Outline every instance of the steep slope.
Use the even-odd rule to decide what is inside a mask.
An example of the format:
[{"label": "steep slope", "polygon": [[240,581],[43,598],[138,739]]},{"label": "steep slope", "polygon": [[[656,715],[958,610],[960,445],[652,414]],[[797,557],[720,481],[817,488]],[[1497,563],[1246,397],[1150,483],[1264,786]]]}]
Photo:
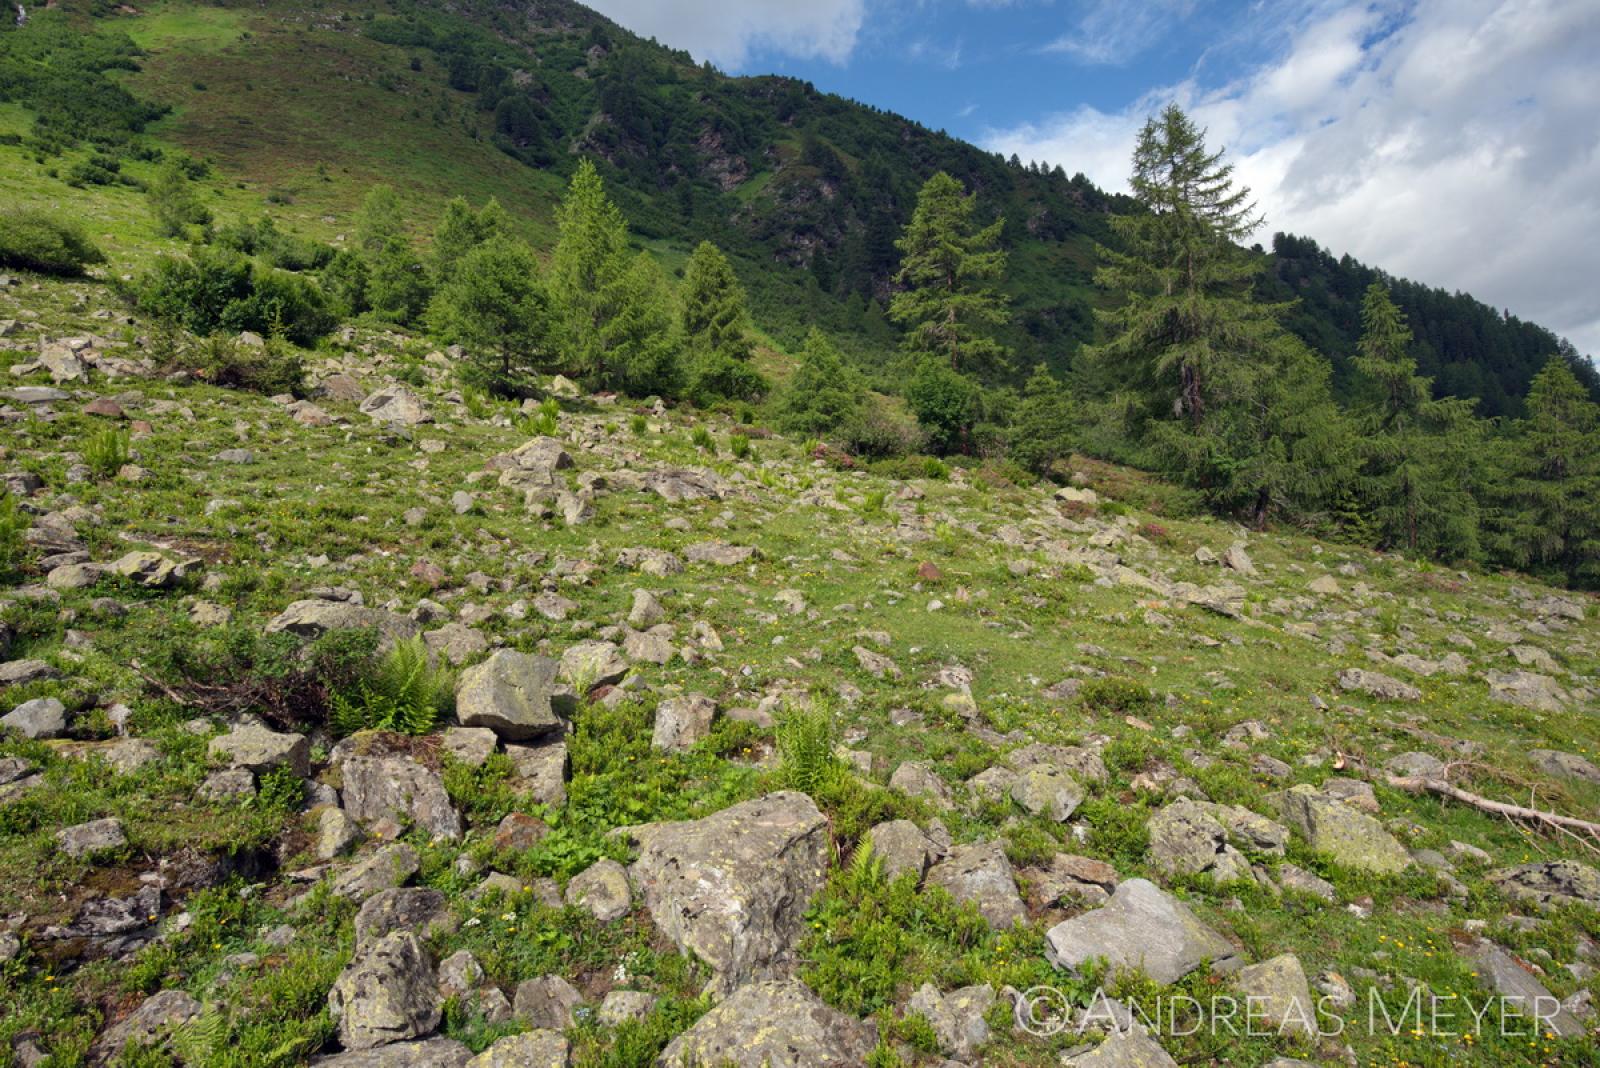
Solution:
[{"label": "steep slope", "polygon": [[[977,470],[903,482],[822,462],[800,444],[723,417],[568,394],[535,428],[516,408],[462,398],[448,357],[407,336],[353,330],[312,358],[312,402],[219,390],[157,364],[149,323],[127,320],[100,285],[29,279],[0,287],[5,506],[0,626],[0,1061],[35,1063],[155,1065],[459,1065],[494,1042],[511,1063],[642,1066],[692,1047],[737,1064],[942,1064],[1051,1065],[1102,1040],[1097,1027],[1052,1029],[1052,1006],[1093,1007],[1096,986],[1158,1018],[1175,995],[1195,1000],[1148,1039],[1185,1063],[1571,1065],[1590,1061],[1600,960],[1600,877],[1585,839],[1408,790],[1430,779],[1583,820],[1600,807],[1597,602],[1520,580],[1158,514],[1164,490],[1131,472],[1080,463],[1080,489],[1017,488]],[[1242,1033],[1248,995],[1319,999],[1324,1034]],[[1494,991],[1542,995],[1548,1038],[1502,1032]],[[462,680],[458,693],[420,661],[370,661],[373,644],[410,635]],[[1436,1025],[1407,1008],[1415,991],[1497,1015]],[[1084,966],[1103,952],[1126,974]]]}]

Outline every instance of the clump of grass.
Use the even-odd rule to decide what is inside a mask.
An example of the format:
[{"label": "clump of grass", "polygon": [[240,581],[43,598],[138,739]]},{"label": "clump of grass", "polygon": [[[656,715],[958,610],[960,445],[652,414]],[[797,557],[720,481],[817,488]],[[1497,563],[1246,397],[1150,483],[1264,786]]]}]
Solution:
[{"label": "clump of grass", "polygon": [[695,448],[715,455],[717,451],[715,440],[710,431],[703,427],[695,427],[691,435],[691,443]]},{"label": "clump of grass", "polygon": [[636,414],[630,418],[630,430],[636,436],[642,436],[646,434],[648,430],[648,420],[643,414]]},{"label": "clump of grass", "polygon": [[29,525],[29,516],[20,509],[15,498],[8,495],[0,498],[0,576],[9,575],[19,567],[23,558],[25,549],[24,532]]},{"label": "clump of grass", "polygon": [[337,734],[346,735],[362,730],[380,729],[410,734],[425,734],[437,724],[445,712],[453,690],[453,681],[448,671],[430,664],[428,651],[421,638],[412,638],[399,643],[376,660],[372,670],[349,686],[335,689],[330,694],[330,724]]},{"label": "clump of grass", "polygon": [[120,469],[129,462],[131,454],[130,438],[126,431],[115,428],[108,428],[86,439],[82,450],[84,461],[98,478],[109,478],[115,476]]},{"label": "clump of grass", "polygon": [[729,447],[731,455],[736,459],[744,460],[750,457],[752,449],[748,435],[742,434],[735,434],[730,437]]},{"label": "clump of grass", "polygon": [[524,419],[519,427],[520,431],[530,437],[553,436],[558,432],[559,403],[553,398],[547,397],[542,401],[537,410]]},{"label": "clump of grass", "polygon": [[1127,678],[1111,677],[1088,681],[1081,689],[1079,699],[1083,706],[1101,712],[1123,715],[1137,714],[1155,707],[1158,703],[1157,697],[1149,688],[1138,682]]}]

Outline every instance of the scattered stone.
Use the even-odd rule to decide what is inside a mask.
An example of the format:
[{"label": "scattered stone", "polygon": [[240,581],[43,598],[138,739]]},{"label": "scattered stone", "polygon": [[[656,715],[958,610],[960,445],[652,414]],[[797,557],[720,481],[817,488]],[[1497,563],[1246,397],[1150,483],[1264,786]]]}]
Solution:
[{"label": "scattered stone", "polygon": [[363,824],[382,819],[391,819],[401,823],[413,823],[435,836],[449,840],[459,840],[462,830],[460,817],[453,807],[438,774],[412,760],[401,757],[349,757],[341,765],[343,807],[352,818]]},{"label": "scattered stone", "polygon": [[1337,674],[1336,683],[1341,689],[1347,691],[1358,691],[1383,700],[1418,701],[1422,695],[1419,689],[1385,674],[1361,669],[1345,669]]},{"label": "scattered stone", "polygon": [[890,788],[907,796],[924,798],[942,809],[948,809],[954,804],[949,787],[925,762],[907,761],[899,765],[891,776],[889,783]]},{"label": "scattered stone", "polygon": [[120,820],[113,818],[103,818],[56,831],[55,837],[61,850],[69,856],[76,858],[86,857],[102,851],[120,848],[128,843]]},{"label": "scattered stone", "polygon": [[498,825],[493,841],[496,851],[523,851],[532,848],[549,834],[549,827],[543,821],[525,813],[513,812],[503,818]]},{"label": "scattered stone", "polygon": [[237,727],[228,734],[213,738],[208,746],[208,755],[212,760],[259,774],[280,767],[288,767],[297,777],[304,778],[310,774],[310,747],[307,737],[298,733],[280,733],[258,725],[246,724]]},{"label": "scattered stone", "polygon": [[1551,676],[1527,671],[1517,671],[1508,673],[1490,672],[1486,674],[1491,699],[1543,712],[1559,712],[1565,709],[1571,697]]},{"label": "scattered stone", "polygon": [[792,965],[792,951],[803,930],[804,912],[825,883],[830,849],[827,821],[808,796],[787,790],[737,805],[700,820],[647,825],[629,830],[642,849],[629,873],[657,927],[681,949],[702,959],[717,973],[712,988],[726,991],[752,980],[785,974]]},{"label": "scattered stone", "polygon": [[576,907],[584,907],[602,922],[611,922],[628,914],[632,907],[632,898],[625,868],[615,860],[603,858],[584,871],[573,877],[568,885],[565,896],[566,903]]},{"label": "scattered stone", "polygon": [[1251,1015],[1261,1020],[1281,1035],[1298,1035],[1314,1040],[1318,1031],[1316,1005],[1311,996],[1308,981],[1299,959],[1291,954],[1282,954],[1260,963],[1242,968],[1237,972],[1236,981],[1240,992],[1245,995]]},{"label": "scattered stone", "polygon": [[27,738],[40,740],[58,738],[66,732],[67,722],[65,707],[61,701],[52,697],[31,699],[18,705],[0,719],[0,725]]},{"label": "scattered stone", "polygon": [[1588,760],[1578,755],[1549,749],[1535,749],[1530,751],[1529,756],[1535,766],[1547,774],[1557,777],[1574,779],[1600,785],[1600,769]]},{"label": "scattered stone", "polygon": [[861,1068],[877,1044],[877,1026],[831,1009],[798,980],[755,982],[743,986],[670,1043],[658,1060],[659,1065],[729,1068]]},{"label": "scattered stone", "polygon": [[604,1025],[614,1027],[626,1022],[646,1019],[654,1009],[659,999],[656,995],[647,992],[615,989],[607,993],[597,1013],[598,1021]]},{"label": "scattered stone", "polygon": [[1488,879],[1516,900],[1542,908],[1578,904],[1600,907],[1600,871],[1576,861],[1561,859],[1498,869],[1489,873]]},{"label": "scattered stone", "polygon": [[373,393],[360,402],[359,410],[378,423],[408,427],[432,422],[432,417],[419,397],[408,388],[398,385],[393,385]]},{"label": "scattered stone", "polygon": [[1204,924],[1188,906],[1143,878],[1120,882],[1107,905],[1059,923],[1047,933],[1047,957],[1054,966],[1074,970],[1092,959],[1104,957],[1114,969],[1139,969],[1160,985],[1173,983],[1209,959],[1214,970],[1225,969],[1238,962],[1238,951],[1221,935]]},{"label": "scattered stone", "polygon": [[401,885],[419,870],[420,864],[416,851],[407,843],[390,843],[337,876],[330,886],[334,894],[360,903],[383,890]]},{"label": "scattered stone", "polygon": [[568,1039],[558,1031],[543,1029],[534,1030],[500,1038],[481,1053],[467,1062],[466,1068],[567,1068],[570,1053]]},{"label": "scattered stone", "polygon": [[340,1043],[348,1050],[363,1050],[425,1035],[437,1027],[441,1017],[441,1000],[432,966],[417,936],[409,931],[394,931],[359,951],[333,984],[328,1001],[331,1015],[337,1019]]},{"label": "scattered stone", "polygon": [[985,1017],[997,997],[994,990],[988,983],[964,987],[942,995],[932,983],[924,983],[906,1004],[906,1014],[918,1013],[928,1020],[943,1052],[958,1059],[970,1059],[978,1049],[990,1040],[990,1030]]},{"label": "scattered stone", "polygon": [[1399,872],[1411,864],[1411,858],[1405,847],[1374,818],[1335,798],[1319,793],[1311,785],[1301,784],[1282,794],[1282,816],[1284,823],[1297,832],[1316,850],[1326,854],[1344,866],[1382,874]]},{"label": "scattered stone", "polygon": [[145,999],[132,1013],[103,1032],[95,1045],[96,1052],[108,1059],[119,1055],[130,1042],[137,1047],[152,1047],[165,1042],[175,1031],[196,1019],[202,1011],[201,1003],[183,990],[163,990]]},{"label": "scattered stone", "polygon": [[562,1032],[574,1023],[573,1013],[582,1003],[582,995],[561,976],[549,975],[524,981],[517,985],[513,1000],[514,1013],[535,1028]]},{"label": "scattered stone", "polygon": [[112,573],[128,579],[146,588],[163,589],[176,585],[188,572],[190,566],[180,564],[159,553],[146,551],[129,552],[108,566],[108,570]]},{"label": "scattered stone", "polygon": [[340,855],[357,843],[362,836],[359,826],[341,809],[335,806],[326,806],[318,814],[317,837],[315,853],[319,859],[330,860]]},{"label": "scattered stone", "polygon": [[1032,815],[1045,815],[1057,822],[1065,822],[1070,818],[1086,795],[1082,786],[1062,768],[1048,764],[1036,764],[1022,769],[1010,790],[1011,798]]},{"label": "scattered stone", "polygon": [[454,760],[472,767],[481,767],[498,748],[497,734],[487,727],[452,727],[445,730],[441,736],[442,747]]},{"label": "scattered stone", "polygon": [[1010,864],[1000,842],[988,841],[952,847],[947,858],[934,865],[927,873],[927,884],[942,887],[959,902],[975,904],[986,921],[995,929],[1007,928],[1017,921],[1026,919],[1026,909],[1021,899]]},{"label": "scattered stone", "polygon": [[1227,830],[1211,811],[1213,806],[1185,798],[1173,802],[1146,820],[1152,865],[1165,876],[1207,874],[1219,883],[1251,879],[1251,868],[1248,859],[1228,841]]},{"label": "scattered stone", "polygon": [[1115,1030],[1097,1047],[1088,1053],[1073,1057],[1064,1062],[1070,1068],[1178,1068],[1177,1063],[1152,1039],[1142,1029]]},{"label": "scattered stone", "polygon": [[507,649],[494,651],[486,660],[462,673],[456,692],[457,717],[465,727],[489,727],[502,739],[517,741],[543,736],[562,730],[563,722],[556,703],[557,673],[560,666],[552,659]]},{"label": "scattered stone", "polygon": [[433,1037],[415,1042],[399,1042],[370,1049],[353,1051],[316,1058],[311,1061],[313,1068],[464,1068],[472,1059],[472,1053],[466,1046],[454,1040],[441,1037]]},{"label": "scattered stone", "polygon": [[747,562],[755,555],[756,549],[748,546],[736,546],[720,541],[694,543],[685,548],[684,555],[689,562],[722,566],[736,566]]},{"label": "scattered stone", "polygon": [[652,743],[654,748],[670,752],[685,752],[709,735],[716,709],[715,701],[701,694],[689,694],[683,696],[668,698],[658,703],[655,715]]},{"label": "scattered stone", "polygon": [[335,630],[376,629],[384,638],[383,647],[414,637],[420,629],[416,621],[394,613],[367,607],[349,601],[314,598],[294,602],[265,626],[265,633],[288,632],[311,641]]},{"label": "scattered stone", "polygon": [[1568,1038],[1581,1036],[1587,1033],[1587,1028],[1535,977],[1531,971],[1505,950],[1489,941],[1480,940],[1464,953],[1476,967],[1476,973],[1485,986],[1507,1000],[1507,1011],[1537,1022],[1537,1030]]},{"label": "scattered stone", "polygon": [[428,888],[391,888],[376,893],[363,904],[354,921],[356,953],[360,953],[363,947],[397,931],[411,931],[427,939],[437,933],[453,931],[456,925],[443,892]]},{"label": "scattered stone", "polygon": [[559,677],[577,688],[588,690],[605,685],[613,685],[621,681],[629,670],[628,662],[614,642],[591,640],[577,643],[566,650],[560,660]]},{"label": "scattered stone", "polygon": [[908,872],[914,875],[919,883],[929,864],[936,860],[936,852],[930,839],[912,821],[900,819],[881,823],[869,829],[863,839],[881,863],[884,876],[891,881]]},{"label": "scattered stone", "polygon": [[566,801],[566,779],[569,765],[566,743],[557,741],[537,746],[506,745],[505,751],[513,765],[515,785],[537,803],[558,807]]},{"label": "scattered stone", "polygon": [[851,649],[862,669],[877,679],[892,678],[900,678],[902,673],[899,667],[888,657],[859,645]]}]

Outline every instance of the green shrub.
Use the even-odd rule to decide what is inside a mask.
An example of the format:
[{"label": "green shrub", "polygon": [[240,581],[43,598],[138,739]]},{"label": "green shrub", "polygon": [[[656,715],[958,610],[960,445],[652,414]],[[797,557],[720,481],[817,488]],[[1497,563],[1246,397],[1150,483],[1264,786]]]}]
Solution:
[{"label": "green shrub", "polygon": [[453,691],[453,681],[449,671],[431,666],[428,649],[419,636],[399,643],[376,660],[371,669],[351,685],[336,687],[330,693],[330,724],[336,733],[346,735],[361,730],[379,729],[421,735],[431,730],[447,710]]},{"label": "green shrub", "polygon": [[648,431],[648,421],[645,416],[636,414],[630,418],[630,430],[636,436],[642,436]]},{"label": "green shrub", "polygon": [[1138,682],[1127,678],[1110,677],[1087,681],[1080,691],[1079,699],[1081,704],[1088,708],[1107,713],[1121,715],[1137,714],[1158,705],[1158,700],[1149,688]]},{"label": "green shrub", "polygon": [[704,427],[695,427],[691,435],[691,442],[695,448],[715,454],[717,450],[715,440],[709,431]]},{"label": "green shrub", "polygon": [[320,288],[306,278],[256,264],[242,254],[223,248],[198,248],[189,257],[164,257],[134,286],[137,305],[149,315],[177,323],[195,334],[208,335],[221,330],[235,333],[248,330],[267,336],[281,336],[301,345],[313,344],[337,323]]},{"label": "green shrub", "polygon": [[106,262],[106,257],[90,240],[77,223],[54,218],[42,212],[29,209],[13,209],[0,213],[0,266],[37,271],[42,273],[69,276],[81,275],[87,266]]},{"label": "green shrub", "polygon": [[127,432],[116,428],[107,428],[85,440],[82,451],[84,461],[99,478],[112,478],[130,459],[130,440]]},{"label": "green shrub", "polygon": [[18,569],[22,562],[26,548],[24,533],[30,524],[29,516],[18,506],[16,499],[8,494],[0,498],[0,577],[9,575]]},{"label": "green shrub", "polygon": [[247,390],[270,396],[285,393],[298,394],[303,388],[305,368],[301,355],[293,347],[273,338],[261,346],[246,344],[232,337],[218,334],[199,340],[179,357],[179,362],[205,381],[224,388]]},{"label": "green shrub", "polygon": [[749,436],[740,432],[730,437],[730,452],[734,458],[744,460],[750,457],[752,450]]},{"label": "green shrub", "polygon": [[519,431],[530,437],[553,436],[558,432],[559,403],[554,399],[546,397],[541,403],[538,409],[519,424]]}]

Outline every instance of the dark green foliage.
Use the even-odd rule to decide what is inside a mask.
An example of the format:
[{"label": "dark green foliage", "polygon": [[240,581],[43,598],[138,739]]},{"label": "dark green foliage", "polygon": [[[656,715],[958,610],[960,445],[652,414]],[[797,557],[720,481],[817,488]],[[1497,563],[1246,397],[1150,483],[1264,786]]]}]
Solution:
[{"label": "dark green foliage", "polygon": [[897,246],[904,255],[897,281],[905,288],[890,301],[890,317],[906,328],[905,349],[919,358],[934,356],[956,372],[993,372],[1006,364],[1008,349],[993,338],[993,332],[1010,322],[1005,300],[994,286],[1005,275],[1006,255],[999,247],[1003,220],[981,228],[973,221],[977,196],[967,196],[960,182],[941,170],[923,185],[911,220]]},{"label": "dark green foliage", "polygon": [[820,330],[813,327],[798,355],[798,367],[777,402],[779,426],[796,435],[841,438],[846,428],[859,420],[868,403],[865,382],[861,375],[847,363],[829,338]]},{"label": "dark green foliage", "polygon": [[786,711],[777,721],[775,734],[781,761],[779,777],[785,787],[814,795],[830,785],[845,769],[834,751],[838,743],[837,717],[834,709],[822,702],[810,708],[797,708]]},{"label": "dark green foliage", "polygon": [[264,215],[253,224],[239,218],[219,229],[214,239],[217,244],[248,255],[258,256],[274,267],[292,271],[322,270],[334,260],[336,253],[331,246],[280,229],[270,215]]},{"label": "dark green foliage", "polygon": [[247,257],[223,248],[203,247],[184,257],[165,256],[135,284],[136,301],[143,312],[177,324],[194,333],[205,335],[221,330],[233,332],[252,331],[265,336],[281,336],[298,344],[311,345],[336,324],[320,288],[307,278],[254,263]]},{"label": "dark green foliage", "polygon": [[759,400],[768,387],[763,377],[749,364],[753,349],[749,334],[744,292],[726,257],[711,242],[701,242],[689,260],[682,288],[682,327],[690,358],[690,395],[700,404],[720,399]]},{"label": "dark green foliage", "polygon": [[98,478],[112,478],[130,460],[130,440],[127,432],[116,428],[106,428],[86,439],[82,449],[83,459]]},{"label": "dark green foliage", "polygon": [[448,282],[455,267],[472,249],[497,236],[506,236],[507,220],[505,213],[497,201],[492,198],[475,213],[463,198],[457,197],[447,203],[442,217],[435,229],[432,248],[432,269],[436,285],[442,286]]},{"label": "dark green foliage", "polygon": [[970,442],[971,429],[979,414],[980,389],[972,379],[954,369],[940,356],[924,356],[906,388],[906,400],[924,433],[931,450],[941,454],[966,450]]},{"label": "dark green foliage", "polygon": [[179,354],[178,362],[207,382],[225,388],[246,390],[272,396],[286,393],[299,394],[304,388],[305,364],[298,351],[291,346],[276,339],[270,339],[262,346],[251,345],[221,334],[198,339]]},{"label": "dark green foliage", "polygon": [[525,244],[502,237],[494,237],[470,249],[455,262],[430,304],[428,317],[431,328],[444,342],[461,344],[468,355],[464,376],[470,385],[504,396],[527,396],[533,389],[535,372],[555,363],[550,338],[553,329],[547,296],[540,277],[537,257]]},{"label": "dark green foliage", "polygon": [[0,497],[0,578],[9,578],[21,567],[26,549],[24,534],[31,522],[30,515],[20,509],[14,496],[7,494]]},{"label": "dark green foliage", "polygon": [[1087,708],[1100,712],[1117,715],[1140,715],[1159,703],[1148,687],[1134,680],[1112,676],[1088,680],[1079,691],[1079,702]]},{"label": "dark green foliage", "polygon": [[1044,367],[1040,365],[1029,379],[1011,425],[1010,456],[1035,475],[1048,475],[1056,463],[1067,458],[1072,450],[1075,433],[1071,400],[1064,386]]},{"label": "dark green foliage", "polygon": [[321,271],[320,283],[332,310],[342,318],[350,318],[368,310],[367,289],[370,273],[365,260],[359,253],[349,249],[340,249]]},{"label": "dark green foliage", "polygon": [[0,266],[37,271],[42,273],[70,276],[81,275],[87,266],[106,262],[105,256],[90,240],[78,223],[56,218],[36,210],[13,208],[0,213]]}]

